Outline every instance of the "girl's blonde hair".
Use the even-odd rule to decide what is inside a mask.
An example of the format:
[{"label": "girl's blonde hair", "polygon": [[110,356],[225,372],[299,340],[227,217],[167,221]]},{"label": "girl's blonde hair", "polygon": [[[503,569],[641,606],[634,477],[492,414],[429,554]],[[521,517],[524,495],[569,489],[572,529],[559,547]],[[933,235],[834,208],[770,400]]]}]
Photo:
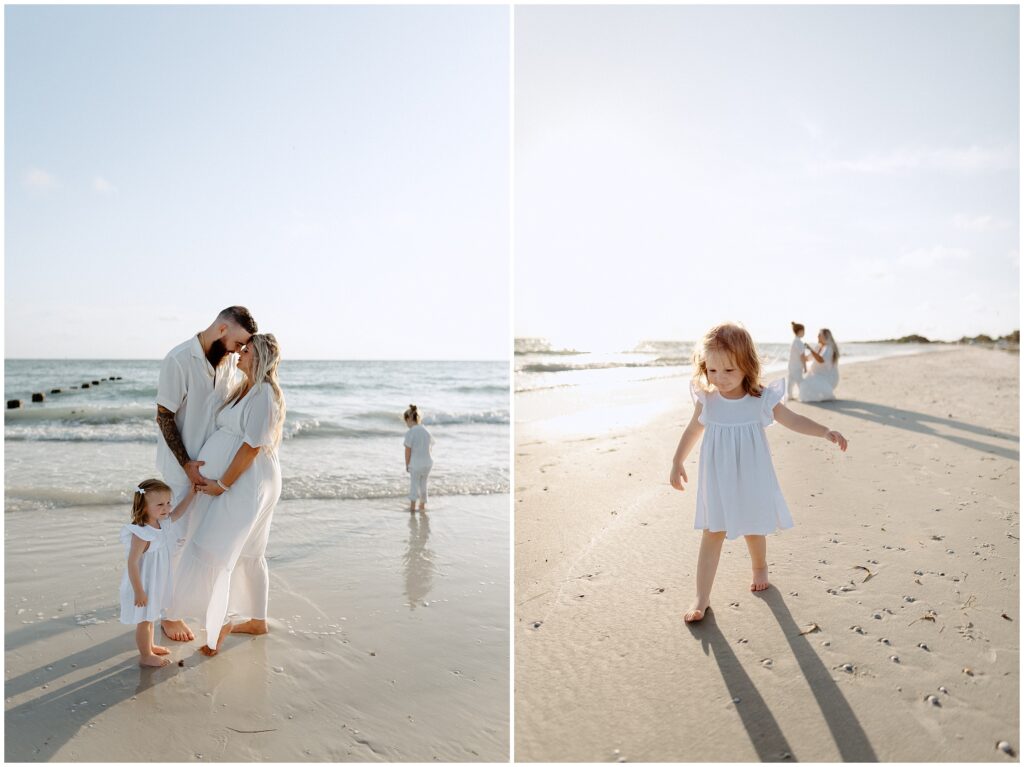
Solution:
[{"label": "girl's blonde hair", "polygon": [[839,359],[839,349],[830,330],[826,328],[822,328],[820,332],[825,338],[825,345],[831,347],[833,354],[833,364],[837,363]]},{"label": "girl's blonde hair", "polygon": [[[171,488],[167,484],[160,480],[151,478],[143,481],[138,484],[133,494],[131,514],[131,524],[142,526],[146,524],[147,520],[146,507],[146,497],[149,493],[162,491],[172,494]],[[139,492],[140,489],[145,492]]]},{"label": "girl's blonde hair", "polygon": [[722,323],[711,328],[696,346],[693,356],[693,379],[698,386],[705,390],[709,388],[706,359],[708,351],[718,351],[728,354],[744,375],[742,385],[745,393],[758,398],[762,393],[761,376],[761,363],[753,341],[748,331],[739,324],[729,323]]},{"label": "girl's blonde hair", "polygon": [[406,422],[412,421],[418,425],[421,421],[421,416],[416,405],[410,404],[408,409],[404,413],[403,417]]},{"label": "girl's blonde hair", "polygon": [[271,387],[277,408],[277,417],[273,430],[275,447],[279,446],[281,441],[286,412],[285,402],[278,378],[278,369],[281,357],[278,343],[274,334],[253,334],[246,345],[251,347],[255,358],[253,362],[251,378],[243,381],[233,389],[220,409],[237,404],[249,390],[249,384],[257,393],[265,384]]}]

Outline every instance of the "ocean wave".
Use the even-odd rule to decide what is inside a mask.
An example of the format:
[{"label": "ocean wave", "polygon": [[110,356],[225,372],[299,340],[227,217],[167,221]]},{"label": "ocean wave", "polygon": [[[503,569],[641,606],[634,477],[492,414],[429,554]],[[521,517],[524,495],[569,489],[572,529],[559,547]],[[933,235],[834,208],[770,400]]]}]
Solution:
[{"label": "ocean wave", "polygon": [[[509,423],[509,410],[501,408],[473,411],[431,411],[424,407],[421,411],[423,425],[455,425],[490,424],[505,425]],[[404,430],[400,414],[392,411],[369,411],[352,416],[358,420],[362,419],[388,423],[397,423],[400,429]]]},{"label": "ocean wave", "polygon": [[317,419],[301,419],[296,421],[286,421],[283,433],[283,439],[332,438],[338,438],[351,439],[369,437],[388,437],[401,436],[405,427],[399,424],[393,429],[366,428],[350,427],[328,421],[321,421]]},{"label": "ocean wave", "polygon": [[143,420],[156,424],[156,406],[124,405],[120,406],[63,406],[27,407],[5,411],[5,425],[37,424],[51,422],[76,423],[98,425],[111,425]]},{"label": "ocean wave", "polygon": [[[408,492],[408,481],[402,476],[388,482],[358,478],[325,478],[315,477],[286,478],[283,483],[281,500],[355,500],[405,498]],[[124,490],[86,490],[51,488],[8,487],[5,492],[5,510],[9,512],[59,508],[129,505],[131,498]],[[431,496],[449,496],[507,494],[510,486],[508,477],[501,473],[493,477],[430,477],[428,489]]]},{"label": "ocean wave", "polygon": [[591,370],[677,366],[687,365],[690,361],[677,357],[666,357],[640,362],[627,362],[611,361],[574,364],[568,363],[540,363],[528,364],[521,367],[518,372],[535,373],[568,372]]}]

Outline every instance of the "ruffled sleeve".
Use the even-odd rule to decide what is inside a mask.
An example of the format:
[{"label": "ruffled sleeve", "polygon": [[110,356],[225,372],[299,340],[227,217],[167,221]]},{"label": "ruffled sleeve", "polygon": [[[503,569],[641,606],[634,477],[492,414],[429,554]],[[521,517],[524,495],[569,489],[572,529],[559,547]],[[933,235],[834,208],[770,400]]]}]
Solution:
[{"label": "ruffled sleeve", "polygon": [[701,388],[698,385],[695,381],[691,380],[690,383],[690,393],[694,404],[700,403],[702,406],[706,404],[706,397],[707,393]]},{"label": "ruffled sleeve", "polygon": [[700,403],[702,410],[697,422],[706,425],[705,417],[706,413],[707,392],[702,389],[695,381],[691,380],[690,385],[690,393],[694,405]]},{"label": "ruffled sleeve", "polygon": [[120,540],[122,544],[126,546],[130,545],[132,536],[137,537],[147,542],[152,542],[156,540],[162,531],[147,525],[124,524],[120,532]]},{"label": "ruffled sleeve", "polygon": [[261,391],[255,394],[247,405],[247,410],[244,415],[243,434],[244,442],[253,447],[268,447],[273,448],[275,444],[275,425],[277,417],[277,406],[270,386],[264,385]]},{"label": "ruffled sleeve", "polygon": [[764,426],[769,426],[774,422],[773,409],[777,405],[785,402],[786,394],[786,382],[785,378],[780,378],[768,384],[763,388],[761,396],[762,402],[762,421]]}]

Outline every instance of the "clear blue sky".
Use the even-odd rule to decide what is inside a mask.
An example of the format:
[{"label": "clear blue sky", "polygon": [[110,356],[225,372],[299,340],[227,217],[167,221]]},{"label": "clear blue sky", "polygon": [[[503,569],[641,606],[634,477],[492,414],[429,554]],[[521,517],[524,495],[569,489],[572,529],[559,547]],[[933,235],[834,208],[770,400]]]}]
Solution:
[{"label": "clear blue sky", "polygon": [[509,189],[509,11],[501,7],[9,6],[5,8],[6,220],[6,356],[155,358],[210,322],[225,305],[245,303],[291,358],[504,358],[508,356]]},{"label": "clear blue sky", "polygon": [[629,348],[640,339],[693,339],[725,318],[743,321],[758,341],[788,340],[790,319],[831,328],[839,342],[920,334],[944,340],[980,333],[1000,335],[1019,327],[1019,9],[1014,6],[661,6],[519,7],[516,11],[516,175],[515,334],[549,337],[556,345],[606,351]]}]

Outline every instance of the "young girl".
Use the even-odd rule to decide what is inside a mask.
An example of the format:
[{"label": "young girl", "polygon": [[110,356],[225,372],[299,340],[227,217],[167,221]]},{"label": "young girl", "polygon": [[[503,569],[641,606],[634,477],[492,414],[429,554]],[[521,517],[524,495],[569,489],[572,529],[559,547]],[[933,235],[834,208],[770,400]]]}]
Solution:
[{"label": "young girl", "polygon": [[787,390],[787,399],[795,399],[799,392],[799,385],[806,371],[806,365],[805,344],[803,340],[805,329],[804,325],[791,321],[791,326],[794,337],[791,343],[788,367]]},{"label": "young girl", "polygon": [[823,438],[846,450],[848,441],[840,434],[784,407],[785,379],[762,385],[759,358],[749,332],[735,324],[721,324],[710,329],[694,352],[694,374],[690,390],[695,404],[694,413],[681,438],[673,460],[669,484],[681,491],[688,480],[683,464],[703,432],[698,475],[695,528],[703,530],[697,566],[696,599],[683,618],[688,622],[701,620],[709,606],[709,599],[724,539],[744,536],[750,553],[753,575],[750,591],[761,591],[769,587],[765,534],[794,526],[773,468],[765,427],[775,421],[799,433]]},{"label": "young girl", "polygon": [[419,498],[419,511],[425,511],[427,498],[426,481],[433,464],[430,451],[435,439],[420,423],[421,417],[416,405],[411,404],[403,416],[408,429],[404,440],[406,469],[410,475],[409,512],[416,511],[416,502]]},{"label": "young girl", "polygon": [[171,511],[171,488],[159,479],[146,479],[135,488],[131,513],[131,523],[123,526],[119,538],[126,548],[127,564],[120,587],[120,623],[136,626],[136,640],[142,666],[162,667],[170,663],[167,648],[154,644],[153,623],[161,618],[161,611],[171,595],[171,554],[176,544],[177,537],[174,524],[187,510],[194,496],[193,491]]}]

